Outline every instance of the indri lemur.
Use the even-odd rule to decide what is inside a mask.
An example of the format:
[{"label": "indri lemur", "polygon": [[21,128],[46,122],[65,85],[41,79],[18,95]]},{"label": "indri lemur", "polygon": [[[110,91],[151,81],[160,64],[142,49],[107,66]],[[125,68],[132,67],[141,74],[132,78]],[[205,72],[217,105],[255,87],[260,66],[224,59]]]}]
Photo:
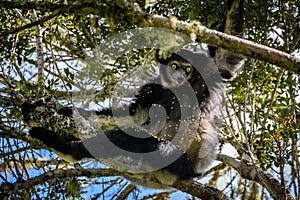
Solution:
[{"label": "indri lemur", "polygon": [[[25,121],[31,126],[30,133],[32,137],[37,138],[64,158],[72,161],[87,158],[95,158],[116,169],[142,173],[148,179],[155,179],[164,184],[171,184],[178,179],[184,179],[199,176],[215,158],[215,148],[218,142],[217,134],[213,127],[213,109],[219,102],[222,91],[220,87],[223,81],[233,79],[244,62],[243,56],[218,48],[209,47],[209,56],[183,49],[175,53],[171,53],[169,57],[162,57],[157,50],[156,59],[160,64],[160,76],[151,83],[144,85],[134,97],[133,102],[126,108],[128,112],[123,112],[123,107],[113,107],[98,111],[93,115],[91,111],[77,110],[86,118],[94,117],[106,119],[113,117],[117,119],[130,116],[139,126],[128,125],[124,124],[119,127],[108,128],[100,125],[103,131],[96,132],[92,137],[82,140],[75,136],[76,130],[75,125],[69,126],[64,124],[60,127],[51,126],[52,118],[42,112],[37,115],[39,109],[50,105],[41,101],[33,102],[25,102],[22,107],[22,111]],[[238,7],[230,5],[227,19],[222,28],[226,33],[242,36],[243,32],[242,1]],[[71,120],[72,108],[63,108],[55,112],[55,116],[58,120],[67,118]],[[219,75],[213,72],[207,74],[213,67],[217,67]],[[43,117],[44,122],[40,123],[41,119],[37,120],[35,116]],[[112,149],[110,142],[119,148]],[[207,81],[213,82],[208,85]]]}]

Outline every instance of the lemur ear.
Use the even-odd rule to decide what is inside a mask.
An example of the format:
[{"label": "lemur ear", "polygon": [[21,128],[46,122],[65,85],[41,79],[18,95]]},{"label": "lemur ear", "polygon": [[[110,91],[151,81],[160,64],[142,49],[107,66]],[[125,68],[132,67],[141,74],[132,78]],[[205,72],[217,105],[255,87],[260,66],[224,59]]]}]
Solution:
[{"label": "lemur ear", "polygon": [[155,60],[160,63],[164,65],[167,65],[168,61],[168,60],[172,55],[173,54],[169,51],[164,50],[160,49],[156,49],[155,54]]},{"label": "lemur ear", "polygon": [[208,52],[210,57],[214,58],[216,54],[216,50],[219,49],[217,47],[209,46],[208,47]]}]

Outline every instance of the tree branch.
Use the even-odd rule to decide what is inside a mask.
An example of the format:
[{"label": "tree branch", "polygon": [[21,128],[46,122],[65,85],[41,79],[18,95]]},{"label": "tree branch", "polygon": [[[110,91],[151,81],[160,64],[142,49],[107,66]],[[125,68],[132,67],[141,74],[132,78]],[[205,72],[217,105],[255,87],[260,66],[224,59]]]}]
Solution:
[{"label": "tree branch", "polygon": [[[26,190],[32,188],[37,185],[44,183],[53,179],[59,179],[67,177],[84,176],[91,178],[101,177],[116,176],[121,176],[129,178],[133,178],[137,177],[144,176],[143,174],[130,174],[112,169],[98,169],[92,168],[90,169],[77,169],[55,170],[47,172],[35,177],[22,182],[10,183],[4,183],[0,185],[0,191],[2,191],[3,195],[9,195],[15,193],[19,190]],[[214,188],[197,182],[193,180],[187,180],[185,181],[178,181],[174,183],[171,187],[178,189],[203,199],[214,200],[220,199],[225,200],[231,199],[225,195],[219,190]]]},{"label": "tree branch", "polygon": [[267,172],[259,167],[253,164],[245,162],[246,161],[241,161],[223,154],[219,154],[217,158],[217,160],[218,160],[232,167],[239,172],[240,175],[246,179],[255,181],[265,187],[270,193],[274,199],[283,200],[281,199],[290,200],[294,199],[290,194],[288,190],[287,190],[274,178]]},{"label": "tree branch", "polygon": [[[14,28],[11,29],[3,32],[0,32],[0,39],[5,39],[8,35],[17,33],[24,30],[31,28],[35,26],[37,26],[44,23],[45,22],[63,13],[64,13],[64,9],[60,9],[55,11],[51,14],[33,22],[20,27]],[[1,5],[0,6],[1,9]],[[1,1],[0,3],[1,4]]]},{"label": "tree branch", "polygon": [[[15,9],[13,8],[26,9],[41,9],[42,11],[53,12],[53,14],[33,23],[1,33],[1,38],[10,34],[42,23],[52,18],[54,14],[63,13],[63,12],[74,13],[96,14],[103,17],[107,17],[108,16],[116,21],[125,19],[126,18],[129,23],[142,27],[151,27],[149,26],[165,28],[182,32],[196,39],[196,41],[206,43],[212,46],[222,47],[223,48],[233,52],[242,54],[249,57],[258,59],[278,66],[290,71],[300,74],[300,58],[295,57],[287,53],[262,45],[243,39],[222,33],[205,27],[196,22],[189,23],[178,20],[174,18],[168,18],[156,15],[152,15],[141,10],[137,7],[130,4],[124,0],[119,0],[105,4],[101,4],[92,1],[86,2],[78,2],[75,4],[57,4],[48,2],[46,3],[30,2],[22,3],[7,1],[0,1],[0,7],[2,8]],[[120,18],[120,13],[122,13],[124,17]]]},{"label": "tree branch", "polygon": [[9,194],[15,193],[19,190],[27,190],[34,187],[35,186],[44,183],[53,179],[59,179],[67,177],[80,176],[86,176],[90,178],[100,177],[113,176],[122,176],[122,173],[112,169],[69,169],[65,170],[55,170],[47,172],[44,173],[40,175],[22,182],[10,183],[3,183],[0,187],[0,191],[2,191],[2,193]]},{"label": "tree branch", "polygon": [[33,149],[46,149],[50,150],[45,144],[38,140],[33,138],[28,135],[24,134],[21,134],[15,131],[13,128],[6,126],[2,124],[0,124],[0,137],[5,138],[14,139],[18,139],[26,142],[30,144],[30,148]]},{"label": "tree branch", "polygon": [[300,74],[300,58],[295,57],[287,53],[250,41],[226,34],[224,33],[209,29],[197,22],[188,23],[177,20],[173,18],[168,18],[156,15],[151,15],[147,13],[133,7],[127,7],[131,12],[131,17],[136,20],[136,25],[149,27],[150,26],[166,28],[184,33],[193,37],[195,37],[196,42],[201,42],[206,43],[212,46],[221,47],[235,53],[239,53],[249,57],[258,59],[278,66],[290,71]]},{"label": "tree branch", "polygon": [[202,199],[209,200],[215,200],[220,199],[224,200],[228,200],[232,199],[227,196],[221,191],[217,189],[207,185],[202,184],[194,180],[185,180],[183,181],[176,181],[173,186],[175,188],[188,193],[192,195],[196,196]]},{"label": "tree branch", "polygon": [[[44,173],[38,176],[27,180],[23,182],[9,183],[4,183],[0,185],[0,190],[3,196],[9,195],[21,189],[24,190],[29,189],[37,185],[48,181],[52,179],[57,179],[66,177],[79,176],[86,176],[90,178],[112,176],[122,176],[126,178],[141,179],[147,179],[143,174],[130,174],[112,169],[69,169],[67,170],[56,170]],[[182,191],[187,192],[192,195],[197,196],[204,199],[221,199],[225,200],[230,199],[219,190],[209,186],[201,184],[196,181],[192,180],[188,180],[184,181],[178,181],[170,186]],[[0,136],[2,137],[22,139],[23,140],[30,143],[32,148],[36,147],[48,149],[44,144],[26,135],[21,135],[16,133],[8,127],[0,124]],[[156,180],[148,180],[153,181],[159,182]]]}]

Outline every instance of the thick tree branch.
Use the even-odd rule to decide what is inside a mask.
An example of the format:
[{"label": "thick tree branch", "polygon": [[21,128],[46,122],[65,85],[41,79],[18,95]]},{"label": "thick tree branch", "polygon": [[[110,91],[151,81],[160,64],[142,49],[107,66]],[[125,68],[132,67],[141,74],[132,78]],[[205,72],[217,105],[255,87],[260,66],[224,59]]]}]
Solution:
[{"label": "thick tree branch", "polygon": [[168,18],[156,15],[151,15],[149,14],[134,8],[130,8],[132,12],[131,13],[132,19],[138,19],[135,24],[139,26],[145,26],[147,27],[152,26],[166,28],[182,32],[193,37],[195,37],[196,41],[206,43],[212,46],[221,47],[230,51],[233,52],[242,54],[246,56],[268,62],[293,72],[300,74],[300,58],[295,57],[287,53],[278,50],[243,39],[220,32],[206,28],[205,26],[201,26],[200,23],[195,22],[191,23],[182,22],[173,18]]},{"label": "thick tree branch", "polygon": [[202,199],[209,200],[215,200],[219,199],[226,200],[232,199],[227,196],[221,191],[215,188],[205,185],[193,180],[187,180],[185,181],[178,181],[174,183],[173,187],[182,191],[186,192],[190,194],[198,197]]},{"label": "thick tree branch", "polygon": [[[63,4],[27,2],[25,4],[16,2],[4,1],[0,2],[0,8],[6,8],[11,9],[15,8],[24,9],[40,9],[46,12],[52,12],[56,14],[63,12],[75,13],[96,14],[103,17],[110,17],[117,21],[127,19],[128,22],[141,27],[147,27],[151,26],[156,27],[166,28],[182,32],[195,38],[196,41],[206,43],[212,46],[221,47],[230,51],[271,63],[290,71],[300,74],[300,59],[284,52],[268,47],[243,39],[225,34],[214,30],[211,30],[195,22],[189,23],[177,20],[174,18],[168,18],[156,15],[151,15],[142,11],[138,8],[133,6],[125,1],[118,0],[108,5],[105,5],[90,1],[67,5]],[[43,19],[16,29],[14,29],[1,33],[1,38],[7,35],[36,25],[45,22],[47,18],[52,19],[50,16]],[[127,17],[120,18],[119,13],[121,13]]]},{"label": "thick tree branch", "polygon": [[290,200],[294,199],[290,194],[288,190],[287,190],[274,178],[267,172],[259,167],[253,164],[238,160],[234,158],[230,157],[226,155],[219,154],[217,158],[220,161],[232,167],[239,172],[240,175],[245,178],[251,180],[255,181],[265,187],[266,187],[274,199],[282,200],[283,199]]},{"label": "thick tree branch", "polygon": [[[78,169],[56,170],[50,171],[43,174],[27,180],[23,182],[9,183],[3,183],[0,187],[0,191],[2,191],[3,195],[8,195],[16,192],[21,189],[24,190],[32,188],[37,185],[44,183],[53,179],[59,179],[67,177],[84,176],[91,178],[99,177],[118,176],[129,177],[133,178],[143,176],[142,174],[130,174],[122,172],[112,169],[97,169],[91,168],[93,169]],[[212,200],[212,199],[217,200],[217,199],[228,200],[230,199],[219,190],[209,186],[201,184],[196,181],[192,180],[185,181],[178,181],[174,183],[171,187],[187,192],[193,195],[203,199]]]}]

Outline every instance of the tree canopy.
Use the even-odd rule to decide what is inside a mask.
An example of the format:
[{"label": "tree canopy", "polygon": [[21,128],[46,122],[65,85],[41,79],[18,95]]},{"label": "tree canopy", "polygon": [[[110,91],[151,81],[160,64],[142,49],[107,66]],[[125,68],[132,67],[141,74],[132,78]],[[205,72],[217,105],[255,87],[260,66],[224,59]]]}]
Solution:
[{"label": "tree canopy", "polygon": [[[204,199],[300,199],[300,161],[299,157],[300,145],[299,117],[300,103],[299,91],[300,59],[299,53],[300,47],[300,2],[288,0],[257,1],[247,0],[244,5],[244,40],[218,31],[227,13],[227,1],[221,0],[209,1],[189,0],[184,1],[176,0],[119,0],[37,1],[15,0],[13,1],[0,1],[0,144],[0,198],[5,199],[75,198],[100,199],[162,199],[183,197],[189,199],[196,197]],[[68,105],[74,96],[82,94],[78,90],[74,90],[75,83],[74,78],[82,69],[82,64],[89,55],[106,40],[125,31],[143,27],[155,27],[166,28],[186,35],[196,42],[224,48],[246,56],[247,60],[239,76],[228,85],[224,101],[217,121],[221,143],[217,161],[206,173],[205,177],[199,180],[177,181],[173,186],[176,190],[158,190],[142,188],[127,180],[130,174],[106,168],[101,163],[85,160],[78,163],[69,163],[61,159],[43,144],[28,135],[28,129],[22,118],[21,105],[27,100],[37,100],[44,97],[53,98],[63,104]],[[152,63],[142,58],[148,53],[139,49],[119,59],[111,68],[104,68],[101,77],[96,77],[102,87],[97,93],[97,103],[109,99],[114,86],[122,79],[122,75],[132,69],[141,62]],[[93,67],[87,73],[93,74]]]}]

